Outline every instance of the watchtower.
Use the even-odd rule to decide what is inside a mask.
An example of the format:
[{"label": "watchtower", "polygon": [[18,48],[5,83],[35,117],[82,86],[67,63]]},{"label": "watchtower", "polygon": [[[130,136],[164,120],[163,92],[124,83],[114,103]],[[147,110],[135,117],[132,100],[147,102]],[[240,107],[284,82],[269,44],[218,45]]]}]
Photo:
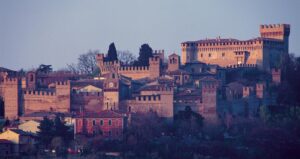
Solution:
[{"label": "watchtower", "polygon": [[211,121],[215,121],[217,116],[217,92],[219,85],[219,81],[211,77],[205,77],[201,79],[200,78],[200,82],[202,91],[202,97],[203,113],[202,115],[207,119]]},{"label": "watchtower", "polygon": [[288,24],[273,24],[269,25],[260,25],[260,31],[261,37],[266,38],[275,39],[284,41],[285,49],[284,53],[288,53],[289,41],[290,29],[290,25]]},{"label": "watchtower", "polygon": [[56,87],[57,105],[56,103],[57,108],[56,109],[61,112],[69,112],[70,110],[71,100],[70,102],[71,96],[71,86],[70,81],[59,81],[57,82],[56,83]]},{"label": "watchtower", "polygon": [[108,74],[106,74],[106,79],[105,79],[103,84],[104,96],[104,101],[103,99],[104,108],[108,109],[109,110],[118,110],[119,108],[119,98],[120,100],[119,93],[120,81],[119,76],[117,72],[111,72]]},{"label": "watchtower", "polygon": [[160,61],[161,61],[159,57],[150,57],[149,60],[149,72],[150,70],[149,74],[150,76],[148,77],[152,78],[155,78],[160,76]]},{"label": "watchtower", "polygon": [[19,79],[17,78],[6,78],[4,81],[4,117],[10,119],[17,119],[19,115],[20,113],[21,115],[20,99],[21,83]]},{"label": "watchtower", "polygon": [[168,63],[168,71],[174,71],[179,69],[180,67],[180,56],[176,55],[178,54],[173,53],[173,54],[169,56]]}]

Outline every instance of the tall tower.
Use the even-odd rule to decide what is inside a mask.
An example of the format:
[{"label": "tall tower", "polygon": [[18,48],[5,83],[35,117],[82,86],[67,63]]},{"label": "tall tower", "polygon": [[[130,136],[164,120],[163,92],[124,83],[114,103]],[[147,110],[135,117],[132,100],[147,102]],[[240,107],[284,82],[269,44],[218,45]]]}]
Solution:
[{"label": "tall tower", "polygon": [[118,74],[116,72],[112,72],[108,74],[105,80],[104,81],[103,87],[104,93],[104,101],[103,99],[104,108],[110,110],[118,110],[119,108],[119,98],[120,100],[119,93],[119,89],[120,85],[119,78]]},{"label": "tall tower", "polygon": [[55,109],[61,112],[69,112],[71,107],[71,100],[70,102],[71,96],[71,86],[70,81],[65,81],[61,82],[56,82],[56,91],[57,101],[56,107]]},{"label": "tall tower", "polygon": [[26,84],[27,82],[26,87],[32,89],[36,89],[36,81],[37,83],[36,77],[36,73],[33,71],[31,71],[27,73],[26,78]]},{"label": "tall tower", "polygon": [[288,24],[273,24],[269,25],[260,25],[260,31],[261,37],[266,38],[281,40],[283,40],[285,45],[284,50],[285,53],[289,53],[289,49],[288,51],[289,45],[289,41],[290,29],[290,25]]},{"label": "tall tower", "polygon": [[17,119],[20,113],[21,113],[20,102],[20,97],[21,83],[19,79],[17,78],[6,78],[4,81],[4,117],[10,119],[10,120],[15,119]]},{"label": "tall tower", "polygon": [[159,57],[150,57],[149,60],[149,64],[150,78],[156,78],[160,76],[160,61],[161,61]]},{"label": "tall tower", "polygon": [[183,65],[190,62],[195,61],[197,61],[197,44],[193,42],[183,42],[185,43],[181,43],[182,55],[182,63]]},{"label": "tall tower", "polygon": [[179,69],[180,67],[180,56],[176,55],[178,54],[173,53],[173,54],[169,56],[168,63],[168,71],[174,71]]},{"label": "tall tower", "polygon": [[219,84],[219,81],[213,78],[209,77],[204,77],[204,79],[201,79],[202,95],[203,112],[203,116],[207,119],[210,120],[215,121],[217,117],[217,92]]}]

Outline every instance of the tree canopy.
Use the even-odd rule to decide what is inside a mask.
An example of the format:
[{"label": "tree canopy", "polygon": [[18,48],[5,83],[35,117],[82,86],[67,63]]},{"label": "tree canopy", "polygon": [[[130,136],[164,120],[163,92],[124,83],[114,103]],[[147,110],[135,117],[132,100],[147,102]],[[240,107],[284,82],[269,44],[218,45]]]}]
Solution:
[{"label": "tree canopy", "polygon": [[53,65],[48,65],[43,64],[39,65],[39,66],[37,70],[38,73],[49,73],[53,71],[52,66]]},{"label": "tree canopy", "polygon": [[52,139],[54,134],[53,133],[53,125],[54,125],[53,121],[49,119],[46,117],[45,116],[38,127],[39,128],[39,132],[37,133],[39,141],[40,141],[40,143],[46,146],[49,146],[49,142],[50,143]]},{"label": "tree canopy", "polygon": [[73,134],[71,130],[70,132],[70,127],[66,126],[62,116],[58,115],[57,114],[54,120],[50,120],[49,118],[45,117],[44,117],[39,126],[39,131],[37,134],[40,144],[44,145],[47,147],[50,145],[53,138],[58,137],[60,137],[65,140],[64,141],[66,144],[70,142],[72,140],[73,136]]},{"label": "tree canopy", "polygon": [[114,43],[111,43],[109,46],[108,55],[107,53],[106,61],[113,61],[118,60],[117,51]]},{"label": "tree canopy", "polygon": [[95,76],[99,74],[100,72],[100,71],[97,65],[96,56],[99,52],[100,51],[94,50],[95,51],[89,50],[88,52],[80,55],[77,63],[68,64],[67,66],[69,71],[73,72],[71,73],[80,74],[78,73],[85,74],[91,76]]},{"label": "tree canopy", "polygon": [[138,61],[137,61],[133,64],[140,66],[149,66],[149,58],[152,57],[153,57],[153,51],[151,47],[147,44],[142,44],[140,48],[139,54]]}]

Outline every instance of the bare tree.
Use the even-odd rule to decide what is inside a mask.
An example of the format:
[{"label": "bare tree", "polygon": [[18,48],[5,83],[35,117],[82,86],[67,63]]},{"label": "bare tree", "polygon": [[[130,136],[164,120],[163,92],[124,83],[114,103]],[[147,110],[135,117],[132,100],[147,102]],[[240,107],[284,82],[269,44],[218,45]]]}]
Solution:
[{"label": "bare tree", "polygon": [[78,63],[76,64],[72,63],[67,65],[69,71],[73,72],[71,73],[91,75],[95,75],[99,74],[99,69],[97,65],[96,56],[96,55],[100,52],[96,50],[94,51],[91,50],[84,54],[81,54],[78,59]]},{"label": "bare tree", "polygon": [[119,50],[117,51],[118,55],[118,59],[123,63],[127,65],[132,64],[133,64],[133,62],[137,59],[135,55],[134,55],[130,52],[128,50],[126,51],[121,51]]}]

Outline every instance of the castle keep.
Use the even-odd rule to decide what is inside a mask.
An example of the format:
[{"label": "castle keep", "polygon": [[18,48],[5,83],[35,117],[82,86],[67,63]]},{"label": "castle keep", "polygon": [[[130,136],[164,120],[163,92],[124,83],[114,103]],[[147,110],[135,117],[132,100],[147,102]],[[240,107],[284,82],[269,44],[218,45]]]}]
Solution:
[{"label": "castle keep", "polygon": [[213,39],[207,39],[195,41],[189,41],[181,43],[182,55],[182,62],[183,64],[195,61],[198,61],[210,64],[216,64],[223,67],[227,67],[248,66],[252,67],[256,66],[262,69],[270,71],[272,67],[273,68],[277,68],[281,67],[282,63],[288,55],[289,38],[290,30],[290,25],[286,24],[274,24],[270,25],[260,25],[260,37],[248,40],[226,39],[219,38]]}]

